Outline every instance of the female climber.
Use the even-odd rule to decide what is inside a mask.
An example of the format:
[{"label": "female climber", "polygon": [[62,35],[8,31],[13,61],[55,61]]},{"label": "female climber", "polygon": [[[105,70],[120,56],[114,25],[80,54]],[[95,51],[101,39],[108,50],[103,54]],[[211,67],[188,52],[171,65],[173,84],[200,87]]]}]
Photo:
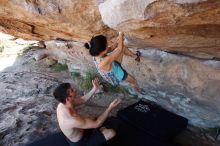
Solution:
[{"label": "female climber", "polygon": [[135,54],[127,48],[124,45],[124,34],[121,32],[119,32],[119,35],[117,40],[113,47],[107,47],[107,39],[105,36],[101,35],[96,36],[91,38],[90,42],[84,44],[85,48],[89,49],[89,52],[92,57],[93,55],[94,62],[98,71],[103,78],[108,82],[114,86],[116,86],[122,81],[126,81],[130,83],[134,88],[137,92],[143,95],[145,94],[145,91],[139,87],[139,86],[136,79],[125,70],[121,65],[123,58],[124,54],[133,57],[136,61],[140,61],[140,55],[141,55],[139,51]]}]

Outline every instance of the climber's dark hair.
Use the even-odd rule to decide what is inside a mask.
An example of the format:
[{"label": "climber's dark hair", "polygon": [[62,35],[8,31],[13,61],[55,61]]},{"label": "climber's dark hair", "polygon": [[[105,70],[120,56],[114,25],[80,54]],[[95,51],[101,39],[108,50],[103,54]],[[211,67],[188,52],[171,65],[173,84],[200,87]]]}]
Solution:
[{"label": "climber's dark hair", "polygon": [[98,56],[101,52],[105,50],[107,46],[107,39],[106,37],[102,35],[97,35],[99,36],[92,37],[91,41],[87,43],[84,44],[84,47],[88,49],[89,49],[90,55],[94,56]]},{"label": "climber's dark hair", "polygon": [[60,84],[54,91],[53,94],[55,98],[55,99],[64,104],[65,104],[65,101],[67,100],[65,100],[68,96],[69,92],[68,94],[68,89],[72,87],[71,86],[70,83],[64,83]]}]

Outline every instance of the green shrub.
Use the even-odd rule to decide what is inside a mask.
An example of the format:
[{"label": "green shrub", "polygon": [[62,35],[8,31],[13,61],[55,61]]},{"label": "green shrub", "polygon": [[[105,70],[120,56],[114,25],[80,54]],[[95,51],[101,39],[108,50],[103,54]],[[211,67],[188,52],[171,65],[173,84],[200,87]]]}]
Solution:
[{"label": "green shrub", "polygon": [[53,70],[57,72],[64,71],[68,69],[68,66],[65,64],[55,63],[57,64],[52,65],[51,67]]},{"label": "green shrub", "polygon": [[21,56],[25,54],[31,50],[32,50],[32,46],[28,46],[24,48],[17,53],[18,56]]},{"label": "green shrub", "polygon": [[2,45],[0,45],[0,52],[1,54],[4,50],[4,46]]},{"label": "green shrub", "polygon": [[[83,90],[89,91],[87,90],[89,90],[93,87],[92,82],[92,80],[96,78],[96,77],[101,78],[99,77],[98,76],[96,70],[90,70],[85,73],[85,76],[80,76],[82,75],[78,72],[73,72],[71,73],[71,77],[75,80],[79,81],[80,88]],[[127,93],[127,90],[121,86],[112,86],[111,84],[104,82],[106,83],[101,83],[102,87],[103,85],[103,89],[105,92],[120,93]]]},{"label": "green shrub", "polygon": [[114,86],[108,83],[102,83],[103,87],[105,92],[120,93],[127,93],[126,89],[121,86]]},{"label": "green shrub", "polygon": [[93,87],[92,82],[93,79],[97,76],[95,71],[93,70],[89,70],[91,71],[87,71],[85,75],[85,76],[82,77],[82,80],[80,84],[80,87],[85,90],[89,90]]},{"label": "green shrub", "polygon": [[22,50],[22,54],[26,54],[28,52],[32,49],[32,46],[28,46],[26,47]]},{"label": "green shrub", "polygon": [[71,76],[73,80],[74,79],[75,80],[80,78],[81,76],[82,75],[78,72],[71,72]]},{"label": "green shrub", "polygon": [[217,139],[217,138],[220,134],[220,127],[214,127],[212,128],[206,129],[207,134],[208,133],[216,139]]}]

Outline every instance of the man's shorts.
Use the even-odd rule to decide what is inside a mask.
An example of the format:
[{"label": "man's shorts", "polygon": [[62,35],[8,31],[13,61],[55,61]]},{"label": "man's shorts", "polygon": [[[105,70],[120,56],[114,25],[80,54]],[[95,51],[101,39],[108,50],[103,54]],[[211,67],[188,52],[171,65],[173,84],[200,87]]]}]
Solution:
[{"label": "man's shorts", "polygon": [[77,142],[71,142],[68,138],[69,145],[72,146],[100,146],[106,142],[106,140],[102,132],[98,129],[86,129],[88,130],[84,130],[84,132],[83,136],[81,140]]}]

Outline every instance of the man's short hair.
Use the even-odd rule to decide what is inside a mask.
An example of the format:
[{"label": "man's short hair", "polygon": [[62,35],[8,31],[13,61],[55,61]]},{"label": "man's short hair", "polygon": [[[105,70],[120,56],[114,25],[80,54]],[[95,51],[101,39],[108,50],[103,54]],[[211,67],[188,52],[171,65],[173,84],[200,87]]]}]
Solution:
[{"label": "man's short hair", "polygon": [[69,92],[68,94],[68,89],[72,87],[71,86],[70,83],[64,83],[60,84],[54,91],[53,94],[56,100],[58,100],[60,102],[65,104],[66,100],[66,97],[67,99]]}]

